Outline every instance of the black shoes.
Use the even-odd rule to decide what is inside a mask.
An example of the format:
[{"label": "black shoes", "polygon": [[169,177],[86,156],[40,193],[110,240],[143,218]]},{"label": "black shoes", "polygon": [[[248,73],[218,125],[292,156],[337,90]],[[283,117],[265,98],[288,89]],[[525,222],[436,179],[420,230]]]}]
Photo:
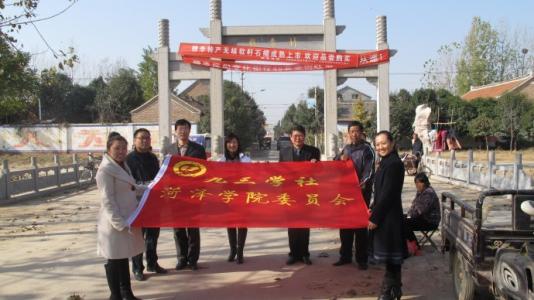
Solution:
[{"label": "black shoes", "polygon": [[402,291],[400,287],[396,286],[391,286],[393,287],[389,287],[389,289],[384,289],[381,294],[378,298],[378,300],[400,300],[402,296]]},{"label": "black shoes", "polygon": [[[292,265],[299,261],[300,260],[290,256],[286,262],[287,265]],[[311,265],[312,263],[312,262],[309,257],[306,256],[301,258],[302,262],[306,264],[307,265]]]},{"label": "black shoes", "polygon": [[187,267],[187,261],[179,261],[175,268],[177,270],[181,270]]},{"label": "black shoes", "polygon": [[144,281],[145,279],[145,277],[142,271],[140,272],[134,272],[134,277],[136,281]]},{"label": "black shoes", "polygon": [[341,259],[336,262],[332,264],[334,265],[332,266],[340,266],[348,264],[351,264],[352,262],[353,261]]},{"label": "black shoes", "polygon": [[235,260],[237,253],[236,249],[231,249],[230,253],[228,257],[228,262],[233,262]]},{"label": "black shoes", "polygon": [[[334,263],[333,262],[333,266],[340,266],[353,263],[352,262],[352,261],[344,259],[341,259]],[[368,264],[364,262],[358,262],[357,265],[358,269],[361,270],[367,270],[368,268]]]},{"label": "black shoes", "polygon": [[196,262],[189,262],[189,263],[186,261],[179,261],[179,262],[174,269],[179,270],[185,269],[189,264],[190,269],[193,270],[198,270],[198,266]]},{"label": "black shoes", "polygon": [[153,267],[147,267],[147,271],[149,272],[153,272],[159,274],[166,274],[167,272],[167,270],[163,268],[156,263],[157,264]]},{"label": "black shoes", "polygon": [[238,264],[242,264],[244,261],[244,252],[242,247],[239,247],[238,251],[237,252],[237,258],[236,263]]},{"label": "black shoes", "polygon": [[292,265],[296,263],[297,261],[298,260],[293,257],[291,255],[286,262],[286,265]]}]

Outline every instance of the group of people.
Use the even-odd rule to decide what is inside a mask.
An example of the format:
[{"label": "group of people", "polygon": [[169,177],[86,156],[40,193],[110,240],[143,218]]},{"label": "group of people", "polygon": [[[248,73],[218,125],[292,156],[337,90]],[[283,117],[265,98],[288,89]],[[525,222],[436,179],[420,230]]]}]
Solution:
[{"label": "group of people", "polygon": [[[386,270],[379,299],[401,299],[401,265],[407,256],[409,243],[417,243],[413,231],[435,229],[439,223],[439,202],[425,174],[418,174],[415,178],[417,196],[407,215],[403,214],[401,197],[404,180],[404,166],[397,153],[393,136],[389,131],[379,131],[374,140],[374,148],[366,141],[362,123],[353,120],[348,126],[349,142],[335,159],[352,161],[360,182],[363,198],[370,209],[370,215],[367,229],[345,228],[339,230],[341,243],[339,260],[332,265],[339,266],[351,263],[354,245],[354,256],[359,269],[367,270],[369,258],[378,263],[386,263]],[[107,143],[107,149],[97,173],[97,186],[102,199],[98,225],[98,253],[108,260],[105,266],[107,280],[111,293],[110,299],[137,299],[131,289],[128,259],[132,257],[132,269],[136,280],[144,280],[143,253],[146,249],[147,272],[167,273],[158,263],[157,246],[160,228],[130,228],[126,221],[137,207],[139,197],[158,173],[159,163],[157,156],[151,151],[150,132],[142,128],[135,131],[133,152],[128,153],[126,139],[117,133],[110,134]],[[200,228],[173,228],[174,238],[177,251],[177,271],[186,267],[196,271],[200,252]],[[320,160],[320,150],[304,143],[306,134],[304,126],[296,125],[291,129],[290,136],[292,146],[280,149],[279,161],[303,161],[316,162]],[[162,149],[162,155],[176,155],[207,159],[204,147],[188,139],[192,125],[186,120],[181,119],[175,122],[176,142]],[[288,266],[300,261],[308,265],[312,264],[309,250],[310,228],[288,228],[289,251]],[[244,249],[248,228],[228,228],[229,251],[228,262],[244,263]],[[224,155],[216,160],[231,163],[249,163],[251,159],[243,154],[238,136],[229,133],[224,140]]]}]

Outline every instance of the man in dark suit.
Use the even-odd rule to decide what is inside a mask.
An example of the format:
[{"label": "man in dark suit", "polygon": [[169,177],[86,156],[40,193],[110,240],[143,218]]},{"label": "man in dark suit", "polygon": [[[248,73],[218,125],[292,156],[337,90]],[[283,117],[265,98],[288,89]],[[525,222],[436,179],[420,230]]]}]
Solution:
[{"label": "man in dark suit", "polygon": [[[197,262],[199,258],[200,248],[200,233],[199,228],[174,228],[174,238],[177,251],[178,264],[176,266],[176,270],[184,269],[188,264],[192,270],[198,270]],[[194,142],[189,140],[189,136],[191,128],[191,123],[184,119],[178,119],[175,124],[175,133],[177,141],[161,150],[163,155],[174,155],[185,156],[203,159],[207,158],[204,147]]]},{"label": "man in dark suit", "polygon": [[[296,125],[291,129],[290,138],[293,146],[280,149],[279,158],[279,162],[290,161],[307,161],[316,162],[320,160],[320,152],[318,148],[304,144],[305,135],[305,131],[304,127],[300,125]],[[288,228],[289,247],[290,249],[289,257],[286,263],[290,266],[301,259],[305,264],[309,265],[313,264],[310,259],[309,246],[310,228]]]}]

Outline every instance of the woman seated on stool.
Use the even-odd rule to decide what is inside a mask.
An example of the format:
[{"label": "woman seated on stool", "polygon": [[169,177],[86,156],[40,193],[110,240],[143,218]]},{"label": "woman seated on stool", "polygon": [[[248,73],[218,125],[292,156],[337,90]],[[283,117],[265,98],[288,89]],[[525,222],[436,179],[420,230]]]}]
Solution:
[{"label": "woman seated on stool", "polygon": [[439,198],[434,190],[430,185],[427,175],[423,173],[418,173],[414,178],[414,180],[417,191],[416,197],[413,201],[411,206],[405,219],[405,234],[408,241],[408,246],[409,250],[420,248],[417,241],[414,231],[428,231],[437,229],[441,219]]}]

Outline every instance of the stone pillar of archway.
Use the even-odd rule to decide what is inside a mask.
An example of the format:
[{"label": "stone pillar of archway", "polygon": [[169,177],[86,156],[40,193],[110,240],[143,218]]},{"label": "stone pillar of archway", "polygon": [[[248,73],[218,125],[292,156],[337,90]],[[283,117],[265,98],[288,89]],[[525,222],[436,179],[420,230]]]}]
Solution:
[{"label": "stone pillar of archway", "polygon": [[157,51],[158,73],[158,96],[159,124],[159,134],[160,140],[159,140],[161,149],[162,149],[171,143],[171,124],[170,118],[171,114],[170,103],[170,92],[169,69],[169,22],[166,18],[159,21],[159,46]]},{"label": "stone pillar of archway", "polygon": [[[386,130],[390,130],[389,98],[389,62],[378,65],[378,75],[377,98],[377,131]],[[378,16],[376,19],[376,29],[377,39],[376,50],[389,49],[389,46],[387,42],[387,23],[386,16]]]},{"label": "stone pillar of archway", "polygon": [[[213,157],[217,156],[223,152],[224,122],[224,109],[223,86],[223,72],[221,69],[211,68],[210,73],[210,131],[212,138],[212,147],[211,151]],[[210,44],[222,44],[222,7],[221,0],[210,0]]]},{"label": "stone pillar of archway", "polygon": [[[338,146],[337,139],[337,70],[325,70],[324,75],[324,146],[325,144],[324,153],[327,159],[331,159],[336,155]],[[324,34],[324,50],[336,52],[336,32],[335,9],[334,0],[324,0],[323,4],[324,18],[323,22]]]}]

